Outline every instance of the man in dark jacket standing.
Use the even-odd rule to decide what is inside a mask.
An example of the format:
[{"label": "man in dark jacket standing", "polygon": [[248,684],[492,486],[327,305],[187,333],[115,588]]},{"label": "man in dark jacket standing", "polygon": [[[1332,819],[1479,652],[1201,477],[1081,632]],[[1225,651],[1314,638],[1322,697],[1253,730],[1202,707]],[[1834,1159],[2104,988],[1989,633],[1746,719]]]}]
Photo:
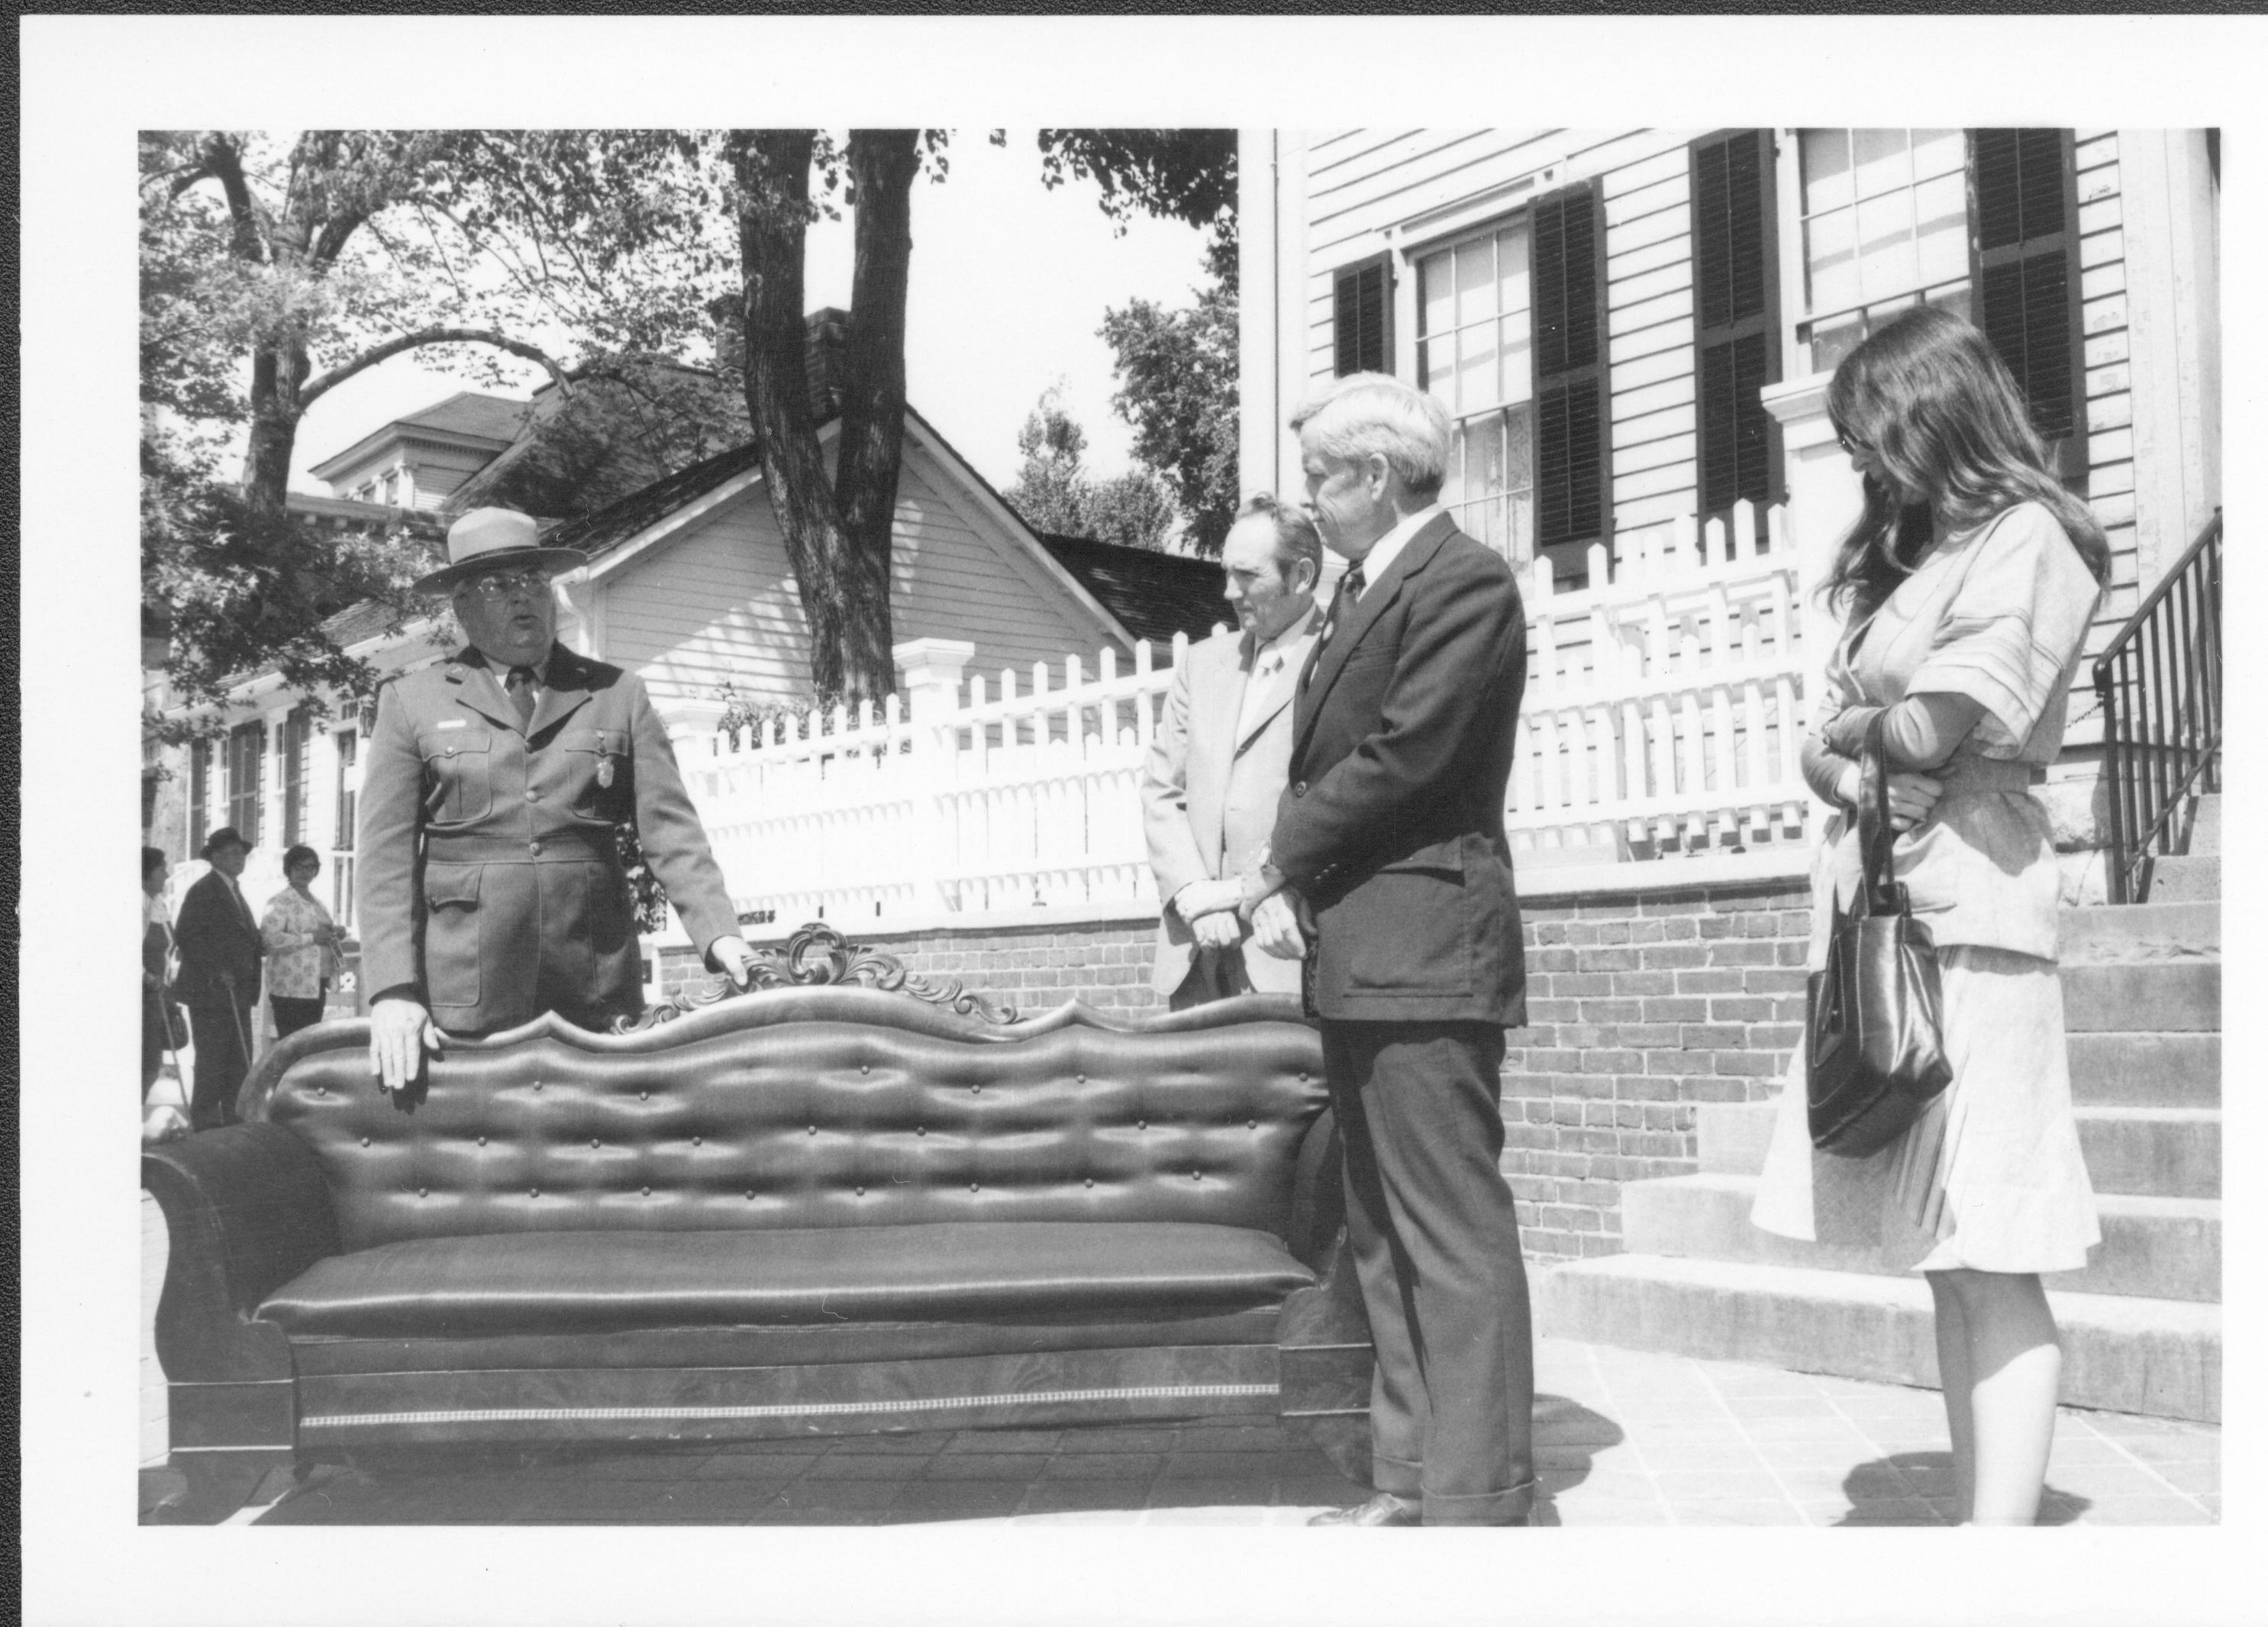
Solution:
[{"label": "man in dark jacket standing", "polygon": [[363,977],[372,991],[372,1071],[389,1091],[411,1082],[441,1032],[478,1035],[517,1026],[549,1011],[593,1029],[641,1009],[637,928],[615,837],[617,823],[634,819],[643,847],[694,944],[743,984],[752,959],[663,728],[637,677],[557,644],[552,572],[582,562],[573,550],[539,547],[535,521],[514,511],[490,508],[467,513],[449,532],[450,563],[416,584],[421,592],[448,592],[469,645],[438,666],[402,676],[382,688],[358,805],[357,883]]},{"label": "man in dark jacket standing", "polygon": [[239,1122],[236,1098],[250,1062],[251,1012],[260,992],[263,950],[259,927],[238,886],[250,849],[235,828],[225,825],[212,831],[202,852],[211,868],[188,889],[174,925],[180,967],[175,990],[188,1011],[195,1051],[190,1106],[192,1128],[204,1130]]},{"label": "man in dark jacket standing", "polygon": [[1271,953],[1307,955],[1307,996],[1322,1025],[1328,1078],[1344,1145],[1349,1234],[1377,1352],[1371,1410],[1375,1497],[1316,1522],[1366,1525],[1525,1524],[1533,1499],[1533,1362],[1528,1295],[1513,1197],[1498,1167],[1505,1028],[1525,1023],[1522,932],[1502,817],[1526,662],[1523,612],[1512,571],[1499,556],[1461,533],[1440,503],[1451,425],[1434,399],[1383,374],[1336,379],[1295,416],[1309,497],[1327,544],[1351,563],[1300,683],[1290,777],[1270,842],[1269,878],[1283,887],[1255,909],[1255,939]]}]

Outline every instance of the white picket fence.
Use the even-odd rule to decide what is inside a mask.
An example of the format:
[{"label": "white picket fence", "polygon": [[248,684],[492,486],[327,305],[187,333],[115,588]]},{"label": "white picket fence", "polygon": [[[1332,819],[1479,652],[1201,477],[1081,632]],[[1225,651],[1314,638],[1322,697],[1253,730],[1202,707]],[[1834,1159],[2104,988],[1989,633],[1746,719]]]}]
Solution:
[{"label": "white picket fence", "polygon": [[[1525,588],[1531,656],[1506,823],[1515,853],[1557,851],[1600,860],[1802,839],[1808,799],[1799,774],[1802,644],[1793,551],[1759,552],[1756,513],[1745,502],[1734,508],[1731,527],[1714,519],[1698,531],[1691,519],[1621,535],[1611,573],[1603,547],[1590,550],[1588,589],[1555,595],[1548,567],[1539,563]],[[1770,536],[1786,537],[1784,511],[1769,515]]]},{"label": "white picket fence", "polygon": [[[686,752],[686,776],[738,907],[789,923],[818,917],[846,924],[940,913],[969,917],[1066,906],[1156,907],[1142,828],[1138,779],[1174,666],[1185,657],[1187,639],[1176,636],[1167,663],[1138,644],[1130,671],[1105,650],[1091,672],[1078,658],[967,676],[932,644],[899,697],[836,712],[799,738],[786,729],[707,757]],[[1685,523],[1622,537],[1614,561],[1594,548],[1588,589],[1556,594],[1543,568],[1526,581],[1531,665],[1505,824],[1516,854],[1602,860],[1800,837],[1807,804],[1795,762],[1800,735],[1800,637],[1792,552],[1758,553],[1755,516],[1742,504],[1730,530]]]}]

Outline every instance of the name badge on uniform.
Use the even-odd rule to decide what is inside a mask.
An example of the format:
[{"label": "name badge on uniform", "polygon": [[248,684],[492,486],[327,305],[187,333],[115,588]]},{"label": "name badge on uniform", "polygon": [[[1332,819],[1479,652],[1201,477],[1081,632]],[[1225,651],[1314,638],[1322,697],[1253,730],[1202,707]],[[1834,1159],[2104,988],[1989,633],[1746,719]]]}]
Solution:
[{"label": "name badge on uniform", "polygon": [[615,766],[612,757],[602,755],[600,759],[596,773],[597,784],[602,789],[611,788],[615,779]]},{"label": "name badge on uniform", "polygon": [[467,719],[460,718],[452,718],[440,721],[435,725],[438,730],[460,729],[468,726]]}]

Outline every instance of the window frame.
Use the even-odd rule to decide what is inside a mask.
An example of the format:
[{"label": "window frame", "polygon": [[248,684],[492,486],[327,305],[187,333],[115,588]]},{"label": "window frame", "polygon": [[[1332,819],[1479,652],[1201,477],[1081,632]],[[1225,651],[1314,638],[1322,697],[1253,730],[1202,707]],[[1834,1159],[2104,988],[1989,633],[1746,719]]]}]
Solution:
[{"label": "window frame", "polygon": [[234,726],[227,733],[227,787],[229,818],[224,822],[234,828],[250,848],[260,847],[261,804],[264,792],[268,725],[264,717]]},{"label": "window frame", "polygon": [[353,931],[358,800],[358,767],[360,728],[353,726],[328,731],[333,746],[335,795],[331,862],[334,920],[344,930]]},{"label": "window frame", "polygon": [[[1875,321],[1868,313],[1879,307],[1887,307],[1881,320],[1915,305],[1940,302],[1932,298],[1966,289],[1973,309],[1977,293],[1973,266],[1966,268],[1961,278],[1922,282],[1902,291],[1821,311],[1812,306],[1810,254],[1812,213],[1805,206],[1801,138],[1808,131],[1840,129],[1847,136],[1862,129],[1950,129],[1955,127],[1788,127],[1783,171],[1775,179],[1788,183],[1781,188],[1785,199],[1783,267],[1795,277],[1800,298],[1792,302],[1783,336],[1800,348],[1807,373],[1817,372],[1815,334],[1821,322],[1844,317],[1855,317],[1863,340]],[[1968,197],[1971,142],[1968,127],[1958,127],[1963,144],[1964,246],[1974,231],[1974,205]],[[1851,203],[1835,207],[1855,209],[1861,202],[1854,182]],[[1905,185],[1910,193],[1915,185],[1910,166]],[[1928,178],[1933,181],[1955,172],[1948,169]],[[1888,195],[1868,194],[1869,199]]]},{"label": "window frame", "polygon": [[188,743],[188,816],[184,822],[185,849],[181,860],[185,863],[200,856],[210,828],[211,771],[213,741],[210,737],[201,736]]},{"label": "window frame", "polygon": [[[1469,430],[1488,419],[1503,420],[1510,412],[1520,411],[1528,442],[1528,502],[1531,534],[1535,507],[1536,381],[1535,364],[1535,339],[1532,281],[1534,270],[1533,225],[1527,199],[1517,205],[1485,217],[1462,223],[1455,229],[1406,247],[1402,253],[1411,288],[1409,357],[1410,382],[1422,392],[1433,395],[1426,374],[1425,348],[1445,335],[1424,331],[1424,264],[1438,257],[1447,257],[1454,288],[1456,253],[1467,246],[1498,237],[1516,225],[1521,228],[1522,247],[1531,283],[1527,320],[1528,394],[1517,403],[1501,401],[1462,414],[1450,408],[1453,458],[1462,453]],[[1461,499],[1450,505],[1453,512],[1508,496],[1509,491],[1492,497]],[[1508,548],[1505,557],[1517,570],[1528,566],[1533,561],[1515,558]],[[1463,526],[1464,514],[1456,514],[1462,529],[1478,539],[1481,534]],[[1461,333],[1463,325],[1453,323],[1447,334]]]}]

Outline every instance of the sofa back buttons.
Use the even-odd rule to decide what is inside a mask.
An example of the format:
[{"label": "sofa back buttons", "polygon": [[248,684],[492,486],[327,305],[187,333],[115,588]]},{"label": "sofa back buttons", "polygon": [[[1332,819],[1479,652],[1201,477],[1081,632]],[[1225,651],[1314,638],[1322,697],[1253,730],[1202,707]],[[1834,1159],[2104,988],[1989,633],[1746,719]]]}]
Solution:
[{"label": "sofa back buttons", "polygon": [[976,1193],[979,1189],[979,1186],[977,1182],[972,1182],[969,1185],[969,1189],[972,1193]]},{"label": "sofa back buttons", "polygon": [[1085,1179],[1085,1184],[1087,1188],[1091,1189],[1095,1185],[1093,1177],[1089,1176]]},{"label": "sofa back buttons", "polygon": [[367,1148],[371,1144],[371,1137],[365,1135],[360,1137],[360,1145]]},{"label": "sofa back buttons", "polygon": [[482,1146],[485,1146],[489,1139],[484,1134],[476,1137],[476,1145]]},{"label": "sofa back buttons", "polygon": [[428,1188],[421,1186],[418,1189],[418,1196],[423,1198],[428,1196]]},{"label": "sofa back buttons", "polygon": [[862,1076],[869,1074],[870,1069],[868,1064],[862,1064],[858,1069]]},{"label": "sofa back buttons", "polygon": [[816,1128],[815,1124],[807,1126],[807,1135],[815,1137],[816,1133]]},{"label": "sofa back buttons", "polygon": [[599,1137],[593,1137],[591,1142],[591,1145],[594,1150],[600,1148],[601,1143]]},{"label": "sofa back buttons", "polygon": [[917,1125],[916,1129],[916,1133],[917,1137],[925,1137],[925,1127]]},{"label": "sofa back buttons", "polygon": [[863,1185],[858,1185],[854,1187],[854,1195],[860,1196],[864,1196],[865,1189]]},{"label": "sofa back buttons", "polygon": [[1143,1119],[1138,1119],[1136,1128],[1139,1130],[1146,1130],[1146,1120]]},{"label": "sofa back buttons", "polygon": [[640,1101],[648,1100],[650,1092],[645,1088],[641,1088],[638,1093]]},{"label": "sofa back buttons", "polygon": [[1087,1076],[1082,1072],[1075,1076],[1077,1084],[1085,1085],[1087,1081]]},{"label": "sofa back buttons", "polygon": [[529,1195],[531,1198],[535,1198],[540,1197],[540,1189],[533,1186],[529,1189]]},{"label": "sofa back buttons", "polygon": [[696,1146],[702,1145],[702,1138],[699,1135],[696,1135],[691,1137],[691,1144]]},{"label": "sofa back buttons", "polygon": [[1251,1129],[1257,1130],[1257,1119],[1248,1120],[1248,1127]]},{"label": "sofa back buttons", "polygon": [[650,1185],[642,1187],[642,1196],[652,1196],[652,1189]]}]

